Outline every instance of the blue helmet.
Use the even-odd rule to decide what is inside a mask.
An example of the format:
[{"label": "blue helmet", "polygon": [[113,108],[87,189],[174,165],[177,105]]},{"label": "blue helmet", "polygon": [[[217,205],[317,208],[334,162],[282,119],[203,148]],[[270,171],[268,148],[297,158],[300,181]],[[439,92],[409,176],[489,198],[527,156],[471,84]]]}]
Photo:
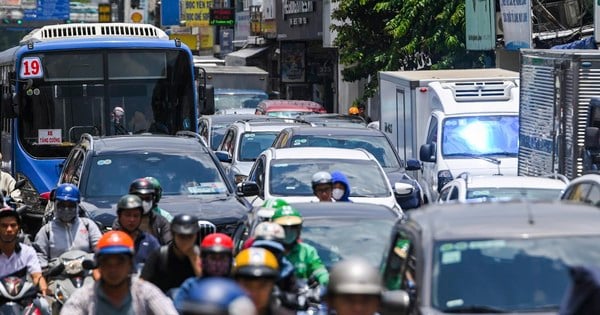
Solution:
[{"label": "blue helmet", "polygon": [[228,278],[213,277],[205,278],[196,278],[194,277],[187,280],[183,283],[174,298],[175,305],[180,314],[209,315],[241,315],[256,314],[255,306],[243,289],[233,280]]},{"label": "blue helmet", "polygon": [[57,201],[70,201],[79,203],[80,201],[80,192],[77,186],[76,186],[72,184],[61,184],[56,188],[55,193],[54,199]]}]

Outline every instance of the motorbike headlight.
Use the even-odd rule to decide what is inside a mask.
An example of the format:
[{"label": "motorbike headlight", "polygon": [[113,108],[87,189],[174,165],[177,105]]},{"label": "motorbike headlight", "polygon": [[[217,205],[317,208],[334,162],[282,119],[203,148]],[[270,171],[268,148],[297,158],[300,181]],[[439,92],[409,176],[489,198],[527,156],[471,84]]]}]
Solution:
[{"label": "motorbike headlight", "polygon": [[65,272],[69,275],[75,275],[80,273],[84,270],[82,264],[82,260],[78,259],[76,260],[69,261],[65,263],[64,264],[65,268]]}]

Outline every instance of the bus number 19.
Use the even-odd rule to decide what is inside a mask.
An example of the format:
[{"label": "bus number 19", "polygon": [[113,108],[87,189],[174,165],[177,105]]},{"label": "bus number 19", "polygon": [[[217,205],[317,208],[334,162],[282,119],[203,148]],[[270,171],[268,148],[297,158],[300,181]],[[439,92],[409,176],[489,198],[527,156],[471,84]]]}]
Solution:
[{"label": "bus number 19", "polygon": [[22,78],[38,78],[43,76],[43,70],[41,66],[41,61],[39,57],[27,57],[22,60],[22,61],[20,74]]}]

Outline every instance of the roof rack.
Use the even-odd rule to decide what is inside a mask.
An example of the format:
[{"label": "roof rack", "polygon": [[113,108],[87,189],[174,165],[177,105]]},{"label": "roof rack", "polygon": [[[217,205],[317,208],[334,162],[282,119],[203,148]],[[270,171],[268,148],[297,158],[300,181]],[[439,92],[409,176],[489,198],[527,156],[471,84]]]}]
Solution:
[{"label": "roof rack", "polygon": [[208,148],[208,145],[206,141],[201,135],[197,133],[192,131],[183,130],[181,131],[177,131],[175,135],[181,137],[185,137],[197,139],[200,142],[206,147]]},{"label": "roof rack", "polygon": [[58,39],[90,38],[109,37],[127,37],[150,38],[165,40],[169,40],[168,36],[164,31],[157,27],[149,24],[127,23],[88,23],[82,24],[79,23],[75,24],[47,25],[32,31],[21,40],[19,44],[23,45],[34,42],[39,42]]},{"label": "roof rack", "polygon": [[539,177],[541,177],[545,178],[558,179],[562,181],[566,184],[569,184],[570,181],[565,175],[557,173],[547,173],[549,174],[544,174]]}]

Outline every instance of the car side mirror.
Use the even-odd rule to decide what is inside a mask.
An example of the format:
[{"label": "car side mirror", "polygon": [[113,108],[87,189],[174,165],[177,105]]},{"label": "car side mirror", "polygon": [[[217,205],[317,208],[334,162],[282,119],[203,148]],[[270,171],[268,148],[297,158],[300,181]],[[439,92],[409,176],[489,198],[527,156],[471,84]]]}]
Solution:
[{"label": "car side mirror", "polygon": [[395,290],[391,291],[383,291],[380,308],[380,315],[390,315],[407,314],[408,309],[410,302],[410,298],[407,292],[402,290]]},{"label": "car side mirror", "polygon": [[399,195],[403,196],[412,194],[414,190],[414,186],[410,184],[406,183],[396,182],[394,185],[394,192]]},{"label": "car side mirror", "polygon": [[594,150],[595,149],[600,149],[600,128],[596,127],[586,127],[585,134],[585,148]]},{"label": "car side mirror", "polygon": [[428,143],[430,144],[425,144],[420,147],[419,158],[421,161],[426,162],[435,162],[436,160],[436,148],[434,143]]},{"label": "car side mirror", "polygon": [[232,158],[228,151],[215,151],[215,154],[217,158],[220,162],[226,163],[230,163],[232,162]]},{"label": "car side mirror", "polygon": [[259,187],[257,183],[253,181],[246,181],[239,183],[236,187],[237,194],[240,196],[254,196],[258,195],[260,191]]},{"label": "car side mirror", "polygon": [[405,162],[407,163],[406,168],[407,171],[411,171],[420,170],[421,168],[421,164],[419,160],[414,159],[410,159]]}]

